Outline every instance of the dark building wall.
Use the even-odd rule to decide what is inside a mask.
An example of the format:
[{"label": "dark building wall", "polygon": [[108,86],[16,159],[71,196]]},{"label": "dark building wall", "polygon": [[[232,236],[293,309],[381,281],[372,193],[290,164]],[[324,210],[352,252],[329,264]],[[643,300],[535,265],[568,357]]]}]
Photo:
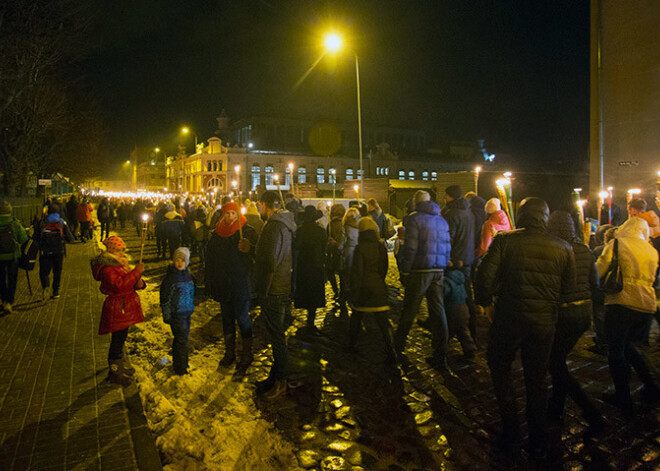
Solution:
[{"label": "dark building wall", "polygon": [[[615,194],[622,196],[628,188],[641,187],[648,193],[655,189],[654,182],[660,167],[660,0],[591,0],[592,14],[591,44],[591,117],[590,156],[591,163],[590,188],[592,195],[600,190],[600,175],[599,118],[601,105],[603,120],[604,187],[613,186]],[[601,35],[601,71],[600,82],[598,75],[598,43],[599,29]]]}]

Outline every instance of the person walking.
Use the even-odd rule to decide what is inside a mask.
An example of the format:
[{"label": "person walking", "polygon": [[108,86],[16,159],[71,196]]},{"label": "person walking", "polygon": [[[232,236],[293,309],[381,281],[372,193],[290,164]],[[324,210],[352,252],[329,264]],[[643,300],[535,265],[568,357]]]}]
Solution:
[{"label": "person walking", "polygon": [[492,303],[495,298],[494,312],[490,329],[487,359],[502,421],[502,431],[498,441],[500,447],[515,447],[519,442],[520,436],[516,401],[513,392],[511,369],[516,354],[520,349],[527,396],[526,411],[529,434],[529,451],[533,458],[542,459],[547,451],[546,421],[547,407],[547,372],[554,338],[557,305],[575,290],[575,261],[571,245],[547,233],[546,226],[549,215],[548,205],[541,198],[526,198],[522,202],[517,215],[518,229],[497,234],[485,255],[476,273],[475,288],[477,303],[492,313]]},{"label": "person walking", "polygon": [[359,228],[360,214],[357,208],[352,207],[347,210],[342,220],[344,234],[343,235],[343,243],[340,248],[340,291],[341,295],[340,300],[340,312],[343,316],[348,314],[346,304],[350,297],[350,291],[351,287],[350,278],[350,272],[352,267],[353,255],[359,239]]},{"label": "person walking", "polygon": [[17,285],[18,269],[18,264],[21,253],[21,246],[29,239],[26,232],[19,220],[12,216],[12,205],[3,199],[0,203],[0,299],[2,303],[2,309],[9,314],[13,311],[13,307]]},{"label": "person walking", "polygon": [[451,248],[451,268],[462,270],[465,280],[465,288],[467,295],[467,303],[470,313],[470,320],[469,325],[472,338],[477,340],[477,324],[476,311],[473,298],[472,276],[471,272],[475,257],[475,220],[469,204],[463,195],[460,185],[452,185],[446,188],[444,198],[446,203],[441,213],[449,225]]},{"label": "person walking", "polygon": [[194,297],[195,287],[193,279],[188,270],[188,266],[190,259],[190,251],[185,247],[180,247],[175,250],[172,264],[168,265],[166,274],[161,283],[160,290],[160,304],[164,322],[170,325],[173,335],[172,350],[173,368],[176,375],[184,375],[188,373],[188,342],[190,329],[191,317],[194,311]]},{"label": "person walking", "polygon": [[476,258],[481,258],[486,252],[492,242],[493,238],[498,232],[511,230],[511,225],[505,211],[501,210],[501,204],[499,198],[490,198],[485,205],[485,210],[488,218],[483,224],[481,228],[480,239],[476,254]]},{"label": "person walking", "polygon": [[429,192],[419,190],[414,194],[415,210],[403,219],[405,230],[405,242],[399,252],[398,266],[405,293],[401,317],[394,337],[397,354],[403,352],[410,329],[418,312],[422,299],[426,296],[431,323],[433,356],[427,360],[434,368],[448,370],[447,358],[448,350],[448,330],[443,298],[443,281],[444,271],[449,261],[451,249],[449,228],[447,223],[441,215],[439,206],[430,200]]},{"label": "person walking", "polygon": [[[42,300],[46,300],[50,297],[56,299],[60,297],[61,274],[63,267],[63,262],[66,251],[64,242],[73,243],[73,237],[67,223],[60,217],[59,208],[55,204],[48,207],[48,213],[46,218],[40,222],[38,233],[35,237],[39,245],[40,256],[39,257],[39,273],[42,290]],[[53,275],[52,291],[51,292],[50,275],[51,271]]]},{"label": "person walking", "polygon": [[75,194],[72,194],[69,199],[65,206],[65,210],[69,226],[74,239],[77,238],[77,233],[79,225],[77,215],[78,201]]},{"label": "person walking", "polygon": [[193,252],[199,257],[200,262],[204,263],[205,259],[206,246],[208,241],[208,228],[206,224],[207,217],[206,208],[201,204],[196,207],[197,208],[191,207],[191,222],[190,226],[193,246]]},{"label": "person walking", "polygon": [[341,297],[340,286],[337,282],[337,275],[339,275],[341,264],[341,248],[344,243],[344,229],[342,220],[346,210],[342,204],[333,204],[330,210],[330,221],[327,228],[328,239],[326,263],[326,274],[331,286],[336,300]]},{"label": "person walking", "polygon": [[108,198],[104,197],[101,201],[97,207],[97,217],[99,221],[100,225],[100,237],[102,241],[109,237],[110,226],[111,220],[111,211],[110,204]]},{"label": "person walking", "polygon": [[569,370],[566,363],[567,357],[591,323],[593,293],[598,289],[598,277],[594,257],[589,248],[581,242],[576,233],[574,220],[569,213],[562,211],[553,211],[548,220],[548,233],[565,241],[572,246],[576,263],[576,288],[566,297],[561,299],[553,344],[550,358],[549,369],[552,379],[552,393],[549,400],[548,417],[552,422],[561,423],[563,419],[564,406],[566,397],[570,396],[581,409],[589,425],[588,430],[589,434],[597,434],[604,428],[605,422],[599,410],[589,398]]},{"label": "person walking", "polygon": [[255,289],[261,305],[273,351],[273,363],[267,379],[257,383],[257,391],[268,399],[274,399],[286,393],[286,381],[288,374],[288,357],[284,322],[287,306],[290,302],[292,275],[292,245],[296,227],[293,214],[280,208],[279,193],[268,190],[261,197],[262,214],[267,220],[257,245],[255,256]]},{"label": "person walking", "polygon": [[385,281],[388,269],[388,259],[387,250],[381,238],[377,224],[371,217],[361,218],[359,224],[359,241],[353,255],[353,260],[350,271],[350,302],[352,309],[349,326],[349,350],[354,351],[362,328],[362,319],[366,313],[373,313],[382,336],[386,350],[385,361],[389,364],[396,364],[397,358],[392,335],[392,327],[389,320],[388,290]]},{"label": "person walking", "polygon": [[644,401],[652,401],[660,398],[660,390],[647,362],[634,344],[642,340],[654,313],[658,310],[653,284],[658,266],[658,253],[649,242],[649,226],[643,218],[633,216],[619,227],[612,241],[608,242],[597,261],[597,268],[601,278],[605,275],[616,252],[623,282],[623,288],[619,293],[605,293],[605,322],[604,327],[608,342],[608,359],[610,372],[614,385],[614,391],[605,393],[603,399],[629,413],[633,411],[633,404],[630,393],[629,380],[630,366],[634,368],[643,383],[641,394]]},{"label": "person walking", "polygon": [[146,289],[146,284],[141,277],[145,267],[141,262],[131,270],[125,252],[126,247],[124,241],[115,235],[103,241],[106,250],[92,260],[91,265],[92,273],[95,280],[100,282],[100,292],[107,296],[103,306],[99,328],[99,335],[112,334],[108,354],[109,371],[108,380],[112,383],[128,386],[131,382],[134,369],[127,366],[123,358],[123,349],[128,333],[129,327],[144,321],[140,298],[136,290]]},{"label": "person walking", "polygon": [[84,197],[82,201],[78,206],[76,210],[77,220],[80,225],[80,233],[81,241],[84,243],[92,237],[91,229],[92,227],[92,218],[91,213],[93,212],[93,208],[91,204],[89,204],[88,198]]},{"label": "person walking", "polygon": [[473,360],[475,355],[476,345],[470,334],[469,327],[469,310],[467,306],[467,294],[465,291],[465,282],[463,272],[459,270],[448,270],[444,278],[444,305],[447,317],[448,331],[448,338],[450,339],[456,336],[460,343],[463,351],[463,356],[465,360]]},{"label": "person walking", "polygon": [[367,207],[368,215],[371,216],[378,226],[379,232],[378,231],[379,237],[383,232],[383,228],[385,221],[386,216],[382,210],[376,199],[372,198],[367,200]]},{"label": "person walking", "polygon": [[313,206],[308,204],[304,209],[302,226],[298,228],[293,244],[294,256],[296,262],[294,273],[296,290],[294,296],[294,303],[296,308],[307,310],[307,324],[308,328],[314,328],[316,309],[325,306],[325,271],[326,253],[328,237],[326,231],[315,222],[323,215]]},{"label": "person walking", "polygon": [[173,204],[168,204],[166,207],[166,211],[160,221],[161,233],[161,242],[164,238],[169,248],[169,252],[170,258],[172,258],[176,249],[182,244],[182,236],[185,226],[184,218],[177,212],[175,210]]},{"label": "person walking", "polygon": [[[229,367],[236,359],[236,327],[237,323],[242,341],[242,351],[237,369],[244,372],[253,360],[252,346],[253,338],[252,323],[249,315],[250,303],[254,293],[252,281],[255,248],[257,243],[257,234],[246,222],[246,218],[240,213],[236,202],[228,202],[223,207],[223,214],[210,237],[206,250],[205,284],[207,293],[216,301],[220,303],[221,308],[225,349],[225,354],[220,362],[220,366]],[[242,229],[242,239],[239,229],[239,224]]]}]

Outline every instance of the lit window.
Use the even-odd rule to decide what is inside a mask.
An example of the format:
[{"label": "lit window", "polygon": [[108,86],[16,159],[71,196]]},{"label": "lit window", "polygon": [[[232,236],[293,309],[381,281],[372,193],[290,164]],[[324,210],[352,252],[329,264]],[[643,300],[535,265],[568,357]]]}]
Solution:
[{"label": "lit window", "polygon": [[412,170],[408,172],[409,180],[415,180],[415,172]]},{"label": "lit window", "polygon": [[347,168],[345,173],[347,181],[348,180],[350,180],[354,178],[354,173],[352,168]]},{"label": "lit window", "polygon": [[362,179],[363,174],[363,170],[362,169],[358,169],[357,172],[358,179]]},{"label": "lit window", "polygon": [[399,180],[405,180],[405,172],[404,170],[400,170],[399,173]]},{"label": "lit window", "polygon": [[317,183],[325,183],[325,171],[323,167],[318,167],[317,170]]},{"label": "lit window", "polygon": [[253,165],[251,169],[251,182],[252,180],[251,189],[255,190],[258,185],[260,185],[260,166],[258,165]]},{"label": "lit window", "polygon": [[336,170],[335,168],[331,168],[329,169],[328,178],[328,183],[336,183]]},{"label": "lit window", "polygon": [[289,167],[286,167],[285,170],[285,185],[290,185],[291,183],[291,172]]},{"label": "lit window", "polygon": [[430,173],[426,170],[422,172],[422,180],[424,181],[428,181],[429,174]]},{"label": "lit window", "polygon": [[298,183],[306,183],[306,167],[299,167],[298,172]]},{"label": "lit window", "polygon": [[273,177],[274,169],[272,165],[267,165],[265,168],[265,184],[268,185],[273,185]]},{"label": "lit window", "polygon": [[437,173],[436,171],[432,171],[431,174],[431,180],[433,181],[437,181]]}]

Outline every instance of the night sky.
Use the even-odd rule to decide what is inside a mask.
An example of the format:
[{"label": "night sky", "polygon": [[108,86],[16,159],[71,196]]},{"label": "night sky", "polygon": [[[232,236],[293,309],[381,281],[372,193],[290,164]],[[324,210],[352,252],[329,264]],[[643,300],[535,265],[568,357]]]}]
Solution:
[{"label": "night sky", "polygon": [[267,1],[243,0],[182,2],[158,0],[142,0],[134,2],[101,2],[87,57],[79,67],[92,93],[100,103],[107,132],[107,148],[114,160],[125,160],[133,144],[174,148],[179,128],[185,123],[195,130],[200,139],[209,137],[215,129],[215,118],[224,107],[232,119],[260,112],[294,117],[318,116],[355,121],[355,65],[350,55],[323,59],[298,88],[296,84],[321,54],[322,33],[332,27],[345,33],[360,60],[364,122],[426,129],[430,135],[473,140],[482,137],[489,148],[513,154],[520,161],[543,167],[557,161],[587,161],[589,122],[589,1],[568,0],[475,0]]}]

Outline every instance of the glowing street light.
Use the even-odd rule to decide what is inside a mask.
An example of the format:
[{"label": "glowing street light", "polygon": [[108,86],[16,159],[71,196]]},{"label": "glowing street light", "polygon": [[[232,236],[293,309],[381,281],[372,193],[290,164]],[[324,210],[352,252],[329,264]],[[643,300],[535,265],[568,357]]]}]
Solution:
[{"label": "glowing street light", "polygon": [[[359,62],[357,53],[353,52],[355,59],[356,82],[357,96],[358,133],[359,157],[359,163],[360,167],[358,177],[360,184],[361,193],[363,193],[364,169],[363,165],[362,132],[361,110],[360,87]],[[324,36],[324,46],[326,50],[331,53],[336,53],[342,48],[343,44],[342,38],[337,33],[329,32]]]},{"label": "glowing street light", "polygon": [[[189,134],[191,132],[189,128],[186,126],[185,126],[181,128],[181,133],[185,134]],[[197,135],[195,134],[194,133],[195,150],[196,152],[197,146]]]}]

